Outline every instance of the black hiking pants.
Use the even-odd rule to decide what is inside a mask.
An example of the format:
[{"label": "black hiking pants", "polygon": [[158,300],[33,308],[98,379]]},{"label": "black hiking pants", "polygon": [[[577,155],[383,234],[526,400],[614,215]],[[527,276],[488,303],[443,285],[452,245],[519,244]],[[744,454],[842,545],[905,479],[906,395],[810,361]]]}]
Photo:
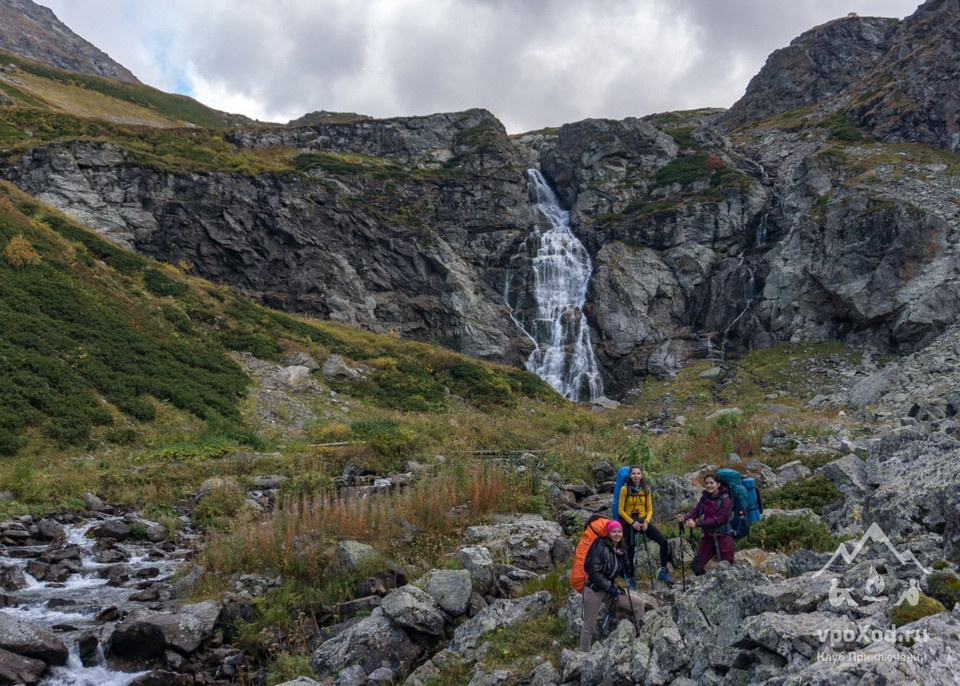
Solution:
[{"label": "black hiking pants", "polygon": [[[642,547],[643,543],[640,537],[645,537],[659,545],[659,553],[660,567],[666,567],[669,560],[669,544],[664,535],[652,524],[648,525],[646,531],[634,531],[632,525],[623,524],[626,533],[627,575],[634,578],[636,574],[634,563],[638,546]],[[646,559],[639,559],[639,565],[646,565]],[[645,553],[640,553],[641,558],[645,558]]]}]

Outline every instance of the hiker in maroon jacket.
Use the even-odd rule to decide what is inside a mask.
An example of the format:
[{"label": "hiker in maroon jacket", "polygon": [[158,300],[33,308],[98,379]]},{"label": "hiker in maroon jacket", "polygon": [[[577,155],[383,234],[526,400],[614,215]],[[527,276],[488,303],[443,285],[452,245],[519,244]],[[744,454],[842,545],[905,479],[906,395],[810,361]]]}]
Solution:
[{"label": "hiker in maroon jacket", "polygon": [[676,522],[682,522],[689,530],[699,526],[704,532],[691,566],[697,576],[704,574],[704,567],[715,556],[734,565],[734,543],[730,530],[729,523],[733,517],[733,503],[731,494],[727,486],[720,481],[716,474],[710,473],[704,477],[705,489],[699,501],[692,511],[684,515],[680,514],[676,515]]}]

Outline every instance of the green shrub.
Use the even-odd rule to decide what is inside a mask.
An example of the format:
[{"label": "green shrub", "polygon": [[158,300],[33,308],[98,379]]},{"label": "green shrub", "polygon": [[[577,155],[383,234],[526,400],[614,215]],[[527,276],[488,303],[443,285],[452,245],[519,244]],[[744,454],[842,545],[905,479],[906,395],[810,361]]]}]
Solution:
[{"label": "green shrub", "polygon": [[844,539],[834,535],[830,531],[822,522],[817,522],[811,517],[770,516],[752,524],[750,535],[737,544],[743,548],[760,548],[767,551],[773,551],[791,554],[800,548],[804,548],[817,552],[833,551]]},{"label": "green shrub", "polygon": [[221,528],[237,515],[244,503],[244,495],[237,487],[227,486],[216,488],[200,498],[193,510],[192,517],[200,526],[206,527]]},{"label": "green shrub", "polygon": [[828,129],[831,138],[837,139],[847,143],[855,143],[860,142],[866,139],[867,135],[862,131],[849,119],[841,113],[837,112],[830,116],[826,122]]},{"label": "green shrub", "polygon": [[174,280],[166,276],[156,269],[146,269],[142,274],[144,286],[150,293],[159,297],[170,296],[179,296],[188,292],[189,288],[187,285]]},{"label": "green shrub", "polygon": [[816,512],[842,499],[843,495],[838,489],[823,476],[818,474],[810,478],[792,481],[764,495],[764,504],[769,507],[783,509],[791,509],[808,508]]},{"label": "green shrub", "polygon": [[654,187],[659,187],[674,184],[686,185],[706,177],[712,171],[707,162],[708,154],[695,154],[678,157],[657,171],[654,180]]},{"label": "green shrub", "polygon": [[682,127],[665,129],[665,132],[672,137],[677,144],[682,148],[699,148],[702,146],[693,138],[692,134],[697,128],[693,126],[686,126]]}]

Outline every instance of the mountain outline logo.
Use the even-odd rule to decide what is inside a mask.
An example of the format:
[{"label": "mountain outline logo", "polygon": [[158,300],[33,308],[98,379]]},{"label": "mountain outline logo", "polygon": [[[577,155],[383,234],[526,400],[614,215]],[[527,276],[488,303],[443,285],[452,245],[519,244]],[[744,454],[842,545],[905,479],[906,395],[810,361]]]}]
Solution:
[{"label": "mountain outline logo", "polygon": [[[912,563],[925,575],[931,574],[932,570],[924,567],[911,550],[902,553],[890,542],[889,538],[879,525],[874,521],[853,547],[849,549],[846,542],[841,543],[826,564],[815,573],[812,578],[816,578],[829,571],[839,557],[847,565],[854,562],[867,543],[872,541],[886,546],[894,555],[899,563],[904,565]],[[853,597],[850,589],[840,585],[840,579],[834,574],[829,592],[829,602],[832,607],[841,608],[845,605],[850,608],[861,606]],[[863,600],[871,602],[882,600],[880,596],[884,588],[883,579],[871,565],[870,574],[864,587]],[[914,607],[919,603],[920,592],[917,580],[911,579],[908,588],[901,593],[894,606],[898,606],[905,602]]]},{"label": "mountain outline logo", "polygon": [[909,549],[904,555],[890,542],[889,538],[878,524],[874,521],[857,542],[852,551],[847,548],[846,542],[841,542],[829,561],[814,574],[813,579],[818,577],[829,570],[838,557],[842,558],[845,564],[850,565],[861,552],[867,542],[872,541],[885,545],[894,555],[901,564],[913,563],[920,571],[927,575],[931,574],[932,570],[924,567]]}]

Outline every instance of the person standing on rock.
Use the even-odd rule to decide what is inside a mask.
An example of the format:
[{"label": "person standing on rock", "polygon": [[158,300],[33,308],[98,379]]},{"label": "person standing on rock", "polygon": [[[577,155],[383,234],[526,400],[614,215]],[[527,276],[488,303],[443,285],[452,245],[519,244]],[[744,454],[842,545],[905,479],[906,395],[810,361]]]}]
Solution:
[{"label": "person standing on rock", "polygon": [[668,573],[667,566],[669,558],[669,544],[663,534],[651,523],[652,515],[652,499],[651,490],[645,481],[641,466],[631,466],[629,477],[616,495],[618,502],[618,517],[625,530],[627,575],[634,580],[636,576],[635,562],[638,538],[642,536],[657,543],[659,547],[660,570],[656,578],[671,586],[673,582]]},{"label": "person standing on rock", "polygon": [[723,484],[715,473],[709,473],[704,478],[704,490],[698,503],[689,513],[676,515],[676,521],[681,522],[689,529],[701,527],[703,535],[691,565],[693,572],[698,576],[705,574],[704,567],[715,556],[734,565],[734,543],[729,524],[733,516],[733,502],[729,489]]},{"label": "person standing on rock", "polygon": [[606,599],[617,604],[620,608],[633,611],[635,628],[639,628],[645,609],[645,597],[619,588],[616,582],[617,578],[623,576],[625,560],[625,550],[623,544],[623,527],[619,522],[611,520],[606,525],[606,536],[598,537],[592,544],[584,560],[584,568],[588,578],[583,589],[583,623],[580,635],[579,649],[584,652],[589,651],[597,623],[599,613]]}]

